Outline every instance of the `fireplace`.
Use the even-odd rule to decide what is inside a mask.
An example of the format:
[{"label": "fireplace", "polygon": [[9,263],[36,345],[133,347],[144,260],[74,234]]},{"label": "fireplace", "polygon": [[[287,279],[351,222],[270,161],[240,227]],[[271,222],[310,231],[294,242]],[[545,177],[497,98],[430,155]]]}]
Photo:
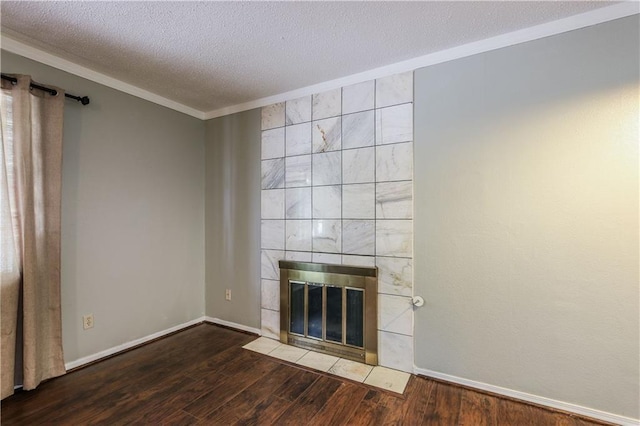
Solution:
[{"label": "fireplace", "polygon": [[280,260],[279,264],[280,268],[280,339],[283,343],[372,365],[378,365],[377,350],[377,268],[286,261]]}]

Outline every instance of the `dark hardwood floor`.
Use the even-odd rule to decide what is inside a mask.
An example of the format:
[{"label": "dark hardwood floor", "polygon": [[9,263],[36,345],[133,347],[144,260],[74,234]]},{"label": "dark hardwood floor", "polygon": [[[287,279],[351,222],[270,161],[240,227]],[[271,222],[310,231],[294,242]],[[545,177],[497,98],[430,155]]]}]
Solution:
[{"label": "dark hardwood floor", "polygon": [[256,337],[209,324],[202,324],[133,350],[97,363],[44,383],[37,390],[17,393],[1,402],[1,421],[3,425],[67,424],[72,425],[97,424],[111,425],[140,424],[200,424],[223,425],[231,424],[292,425],[422,425],[591,425],[600,423],[489,395],[421,377],[412,377],[402,396],[286,363],[240,348]]}]

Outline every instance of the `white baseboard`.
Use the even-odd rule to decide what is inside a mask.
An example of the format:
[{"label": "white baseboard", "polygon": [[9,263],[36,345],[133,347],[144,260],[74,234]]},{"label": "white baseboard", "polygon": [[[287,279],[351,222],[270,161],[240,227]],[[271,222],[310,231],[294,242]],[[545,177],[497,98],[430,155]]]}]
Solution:
[{"label": "white baseboard", "polygon": [[[414,373],[417,374],[467,386],[553,408],[586,416],[601,420],[626,426],[640,425],[639,420],[578,405],[493,385],[421,368],[414,366]],[[208,316],[204,316],[170,328],[96,353],[65,364],[65,368],[69,370],[114,354],[191,326],[205,321],[260,335],[262,334],[260,329]]]},{"label": "white baseboard", "polygon": [[119,352],[136,346],[191,326],[206,321],[204,316],[156,333],[110,348],[88,356],[66,363],[65,364],[66,371],[109,356]]},{"label": "white baseboard", "polygon": [[640,420],[598,410],[574,404],[556,400],[523,392],[450,375],[414,366],[414,373],[425,376],[463,385],[482,390],[506,396],[565,411],[625,426],[640,425]]},{"label": "white baseboard", "polygon": [[260,336],[262,333],[260,329],[252,327],[247,326],[233,322],[228,321],[213,317],[205,316],[203,320],[212,323],[221,325],[232,328],[251,333],[256,334]]}]

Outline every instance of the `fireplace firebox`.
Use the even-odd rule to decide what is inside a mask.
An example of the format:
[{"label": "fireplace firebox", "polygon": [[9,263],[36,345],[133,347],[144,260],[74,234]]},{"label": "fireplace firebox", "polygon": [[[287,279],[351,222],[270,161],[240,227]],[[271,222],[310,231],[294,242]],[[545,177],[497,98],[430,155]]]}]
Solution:
[{"label": "fireplace firebox", "polygon": [[283,343],[372,365],[378,365],[377,352],[377,268],[287,261],[280,260],[279,264],[281,273],[280,294],[280,339]]}]

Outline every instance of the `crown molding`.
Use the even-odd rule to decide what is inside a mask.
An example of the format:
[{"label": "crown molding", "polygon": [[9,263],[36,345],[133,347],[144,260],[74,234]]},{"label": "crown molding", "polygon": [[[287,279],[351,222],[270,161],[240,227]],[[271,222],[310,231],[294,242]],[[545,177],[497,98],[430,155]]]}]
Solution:
[{"label": "crown molding", "polygon": [[2,32],[1,37],[1,46],[2,50],[13,53],[89,80],[134,96],[194,117],[200,119],[205,119],[203,112],[172,100],[166,98],[133,85],[77,64],[17,40]]},{"label": "crown molding", "polygon": [[640,13],[640,3],[633,1],[626,1],[565,18],[463,45],[336,79],[243,103],[206,112],[198,110],[77,64],[17,40],[5,34],[1,34],[1,49],[42,63],[123,92],[149,101],[202,120],[206,120],[257,108],[284,101],[383,77],[394,74],[410,71],[429,66],[539,39],[629,16]]},{"label": "crown molding", "polygon": [[236,105],[210,111],[204,114],[206,120],[265,106],[346,86],[395,74],[409,71],[474,55],[547,37],[591,26],[640,13],[640,3],[632,0],[620,3],[550,22],[470,43],[359,73],[267,97]]}]

